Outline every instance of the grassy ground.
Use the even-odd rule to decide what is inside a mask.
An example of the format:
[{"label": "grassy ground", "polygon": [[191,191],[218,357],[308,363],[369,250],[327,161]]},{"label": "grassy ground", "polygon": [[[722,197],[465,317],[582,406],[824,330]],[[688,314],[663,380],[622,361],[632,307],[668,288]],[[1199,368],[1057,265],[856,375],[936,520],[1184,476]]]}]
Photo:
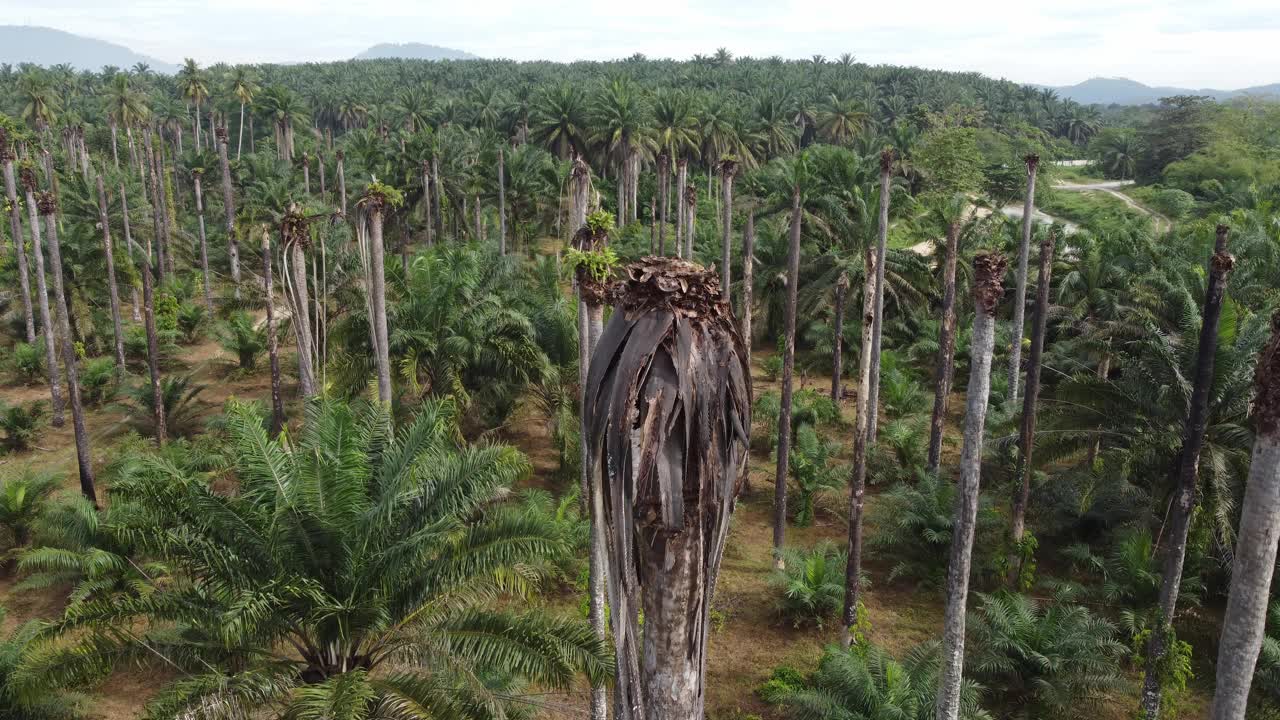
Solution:
[{"label": "grassy ground", "polygon": [[[789,665],[805,672],[815,667],[825,645],[837,641],[837,628],[795,629],[775,612],[775,591],[769,586],[772,552],[771,524],[774,464],[767,454],[754,453],[750,461],[750,487],[738,503],[714,605],[719,617],[711,638],[707,687],[709,716],[715,720],[743,720],[752,715],[768,720],[782,717],[753,693],[778,665]],[[874,584],[866,599],[873,641],[898,653],[924,641],[939,637],[943,599],[935,592],[883,581],[888,569],[872,554],[867,565]],[[231,369],[232,360],[210,341],[183,348],[181,363],[168,372],[191,373],[207,387],[199,399],[200,413],[208,418],[216,415],[227,398],[263,399],[269,396],[269,382],[265,372],[245,376]],[[137,718],[149,695],[172,677],[154,669],[124,668],[93,692],[89,715],[102,720]],[[563,486],[555,477],[559,459],[543,421],[525,405],[498,435],[527,452],[535,469],[527,484],[550,489]],[[46,430],[32,452],[0,458],[0,473],[24,466],[66,473],[65,493],[77,492],[73,438],[68,427]],[[55,617],[61,610],[65,591],[13,593],[13,577],[0,577],[0,601],[11,609],[4,631],[27,619]],[[787,543],[805,547],[826,539],[843,544],[847,532],[843,518],[845,499],[840,493],[822,499],[815,523],[809,528],[788,527]],[[126,431],[125,412],[111,406],[91,411],[88,423],[95,440],[94,463],[102,464],[112,439]],[[577,715],[585,708],[585,691],[545,699],[547,719]],[[1137,694],[1134,684],[1096,714],[1097,720],[1121,720],[1131,716]],[[43,386],[0,386],[0,399],[10,403],[45,398]],[[566,587],[546,600],[549,607],[565,614],[578,612],[578,596]],[[844,443],[840,463],[848,463],[853,402],[845,399],[842,409],[846,426],[829,431]],[[778,382],[766,380],[761,363],[772,351],[762,350],[755,356],[753,377],[756,396],[778,388]],[[1207,706],[1204,692],[1197,689],[1185,703],[1182,717],[1202,717]],[[874,537],[879,487],[869,488],[867,534]],[[960,449],[953,432],[948,437],[944,462],[953,465]],[[951,403],[950,427],[958,427],[964,399],[958,395]],[[825,377],[801,377],[799,384],[825,388]]]}]

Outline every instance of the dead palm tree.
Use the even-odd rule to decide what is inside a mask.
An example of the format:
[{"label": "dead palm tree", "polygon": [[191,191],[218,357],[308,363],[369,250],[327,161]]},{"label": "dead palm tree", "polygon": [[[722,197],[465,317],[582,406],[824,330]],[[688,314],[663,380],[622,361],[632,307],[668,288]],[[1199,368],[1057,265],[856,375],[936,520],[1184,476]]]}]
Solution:
[{"label": "dead palm tree", "polygon": [[1032,467],[1041,368],[1047,323],[1051,274],[1054,257],[1055,233],[1051,228],[1041,243],[1037,285],[1037,294],[1033,318],[1032,335],[1017,451],[1016,474],[1021,482],[1020,488],[1013,502],[1011,516],[1011,546],[1013,550],[1008,562],[1009,584],[1015,588],[1022,569],[1017,548],[1023,543],[1026,513],[1030,498]]},{"label": "dead palm tree", "polygon": [[[361,237],[362,255],[367,257],[366,271],[370,314],[372,322],[379,401],[390,406],[392,400],[386,304],[385,255],[383,235],[385,211],[388,205],[395,205],[400,197],[399,192],[379,182],[373,182],[357,205],[366,212],[367,228],[367,238]],[[360,224],[361,236],[366,235],[365,225]]]},{"label": "dead palm tree", "polygon": [[14,167],[13,162],[15,158],[7,130],[0,125],[0,163],[3,163],[6,196],[8,201],[11,235],[19,277],[21,300],[23,306],[27,343],[34,343],[36,338],[27,257],[23,237],[19,205],[17,201]]},{"label": "dead palm tree", "polygon": [[1249,475],[1246,486],[1233,562],[1229,599],[1220,637],[1216,687],[1210,716],[1211,720],[1244,720],[1255,666],[1263,640],[1280,528],[1280,313],[1273,315],[1271,339],[1261,352],[1255,372],[1255,401],[1253,409],[1257,430]]},{"label": "dead palm tree", "polygon": [[1036,178],[1039,159],[1038,155],[1029,154],[1024,157],[1027,179],[1023,210],[1021,243],[1019,249],[1011,332],[1012,341],[1009,361],[1007,398],[1009,402],[1016,401],[1019,393],[1019,381],[1026,295],[1029,248],[1033,223]]},{"label": "dead palm tree", "polygon": [[726,302],[730,300],[731,267],[731,258],[733,187],[733,181],[737,165],[736,161],[730,158],[723,158],[718,165],[721,181],[722,200],[721,217],[722,246],[721,281],[722,299]]},{"label": "dead palm tree", "polygon": [[64,423],[64,402],[60,377],[57,364],[58,344],[57,327],[54,322],[55,318],[50,309],[44,261],[44,253],[41,228],[36,200],[37,184],[35,169],[25,162],[19,174],[24,190],[24,197],[31,229],[33,258],[35,263],[34,272],[37,282],[37,296],[42,332],[45,343],[45,358],[51,401],[53,427],[62,427]]},{"label": "dead palm tree", "polygon": [[[229,163],[227,131],[225,127],[214,128],[222,179],[223,199],[231,278],[234,296],[238,300],[241,295],[240,287],[239,244],[235,231],[235,208]],[[339,171],[341,174],[341,161],[339,161]],[[345,214],[345,193],[343,210]]]},{"label": "dead palm tree", "polygon": [[1145,674],[1141,698],[1141,706],[1145,720],[1157,720],[1161,703],[1161,668],[1173,632],[1172,625],[1181,583],[1192,514],[1196,504],[1199,460],[1205,437],[1218,333],[1227,278],[1234,265],[1235,259],[1227,250],[1228,227],[1220,224],[1216,230],[1215,250],[1210,262],[1194,376],[1182,442],[1174,477],[1176,484],[1164,553],[1159,602],[1159,622],[1153,630],[1147,647]]},{"label": "dead palm tree", "polygon": [[[707,650],[713,594],[735,500],[745,478],[749,441],[751,390],[748,360],[728,304],[722,300],[716,274],[688,261],[648,257],[626,269],[618,306],[602,336],[589,373],[584,411],[593,461],[592,479],[607,499],[604,515],[609,536],[609,590],[618,673],[616,718],[626,720],[704,717]],[[644,633],[638,619],[643,611]]]},{"label": "dead palm tree", "polygon": [[89,438],[85,424],[84,409],[80,399],[76,348],[72,338],[63,273],[63,265],[57,230],[57,201],[52,192],[43,192],[37,199],[39,213],[44,218],[49,247],[49,257],[52,269],[57,320],[57,334],[61,351],[71,409],[81,492],[90,502],[96,505],[97,501]]},{"label": "dead palm tree", "polygon": [[956,720],[961,709],[966,609],[972,557],[972,548],[977,522],[984,429],[989,397],[995,325],[995,312],[1003,293],[1002,283],[1007,263],[1003,255],[981,254],[974,258],[975,283],[974,287],[975,315],[972,336],[972,356],[963,439],[959,492],[955,495],[951,553],[947,578],[943,636],[942,661],[935,712],[937,720]]},{"label": "dead palm tree", "polygon": [[310,320],[310,307],[307,266],[305,251],[312,244],[307,219],[295,202],[291,203],[285,213],[280,226],[286,294],[291,300],[293,326],[296,343],[299,381],[299,391],[304,398],[314,397],[317,393],[313,360],[314,354],[314,345]]}]

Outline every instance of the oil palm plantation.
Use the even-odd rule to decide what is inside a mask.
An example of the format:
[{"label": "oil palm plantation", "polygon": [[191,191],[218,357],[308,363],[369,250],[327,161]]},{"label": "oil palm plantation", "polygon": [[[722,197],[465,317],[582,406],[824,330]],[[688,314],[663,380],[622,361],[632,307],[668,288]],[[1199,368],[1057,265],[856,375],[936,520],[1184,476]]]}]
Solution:
[{"label": "oil palm plantation", "polygon": [[150,578],[148,592],[131,597],[106,598],[72,607],[57,625],[68,642],[47,646],[27,661],[61,685],[74,685],[99,677],[121,660],[161,657],[184,672],[150,702],[149,713],[160,716],[200,713],[214,707],[232,715],[251,711],[277,718],[507,718],[537,699],[522,692],[530,684],[563,689],[581,675],[599,683],[612,669],[607,650],[583,622],[532,612],[494,609],[493,598],[530,591],[529,569],[560,549],[561,536],[538,515],[494,512],[488,506],[530,468],[516,450],[498,445],[469,446],[460,441],[452,401],[428,401],[413,422],[397,430],[384,406],[323,401],[309,405],[304,428],[294,439],[269,440],[258,412],[245,405],[233,406],[226,422],[238,493],[215,493],[205,476],[157,456],[139,455],[114,488],[117,501],[133,509],[109,531],[138,539],[140,551],[163,559],[172,575]]}]

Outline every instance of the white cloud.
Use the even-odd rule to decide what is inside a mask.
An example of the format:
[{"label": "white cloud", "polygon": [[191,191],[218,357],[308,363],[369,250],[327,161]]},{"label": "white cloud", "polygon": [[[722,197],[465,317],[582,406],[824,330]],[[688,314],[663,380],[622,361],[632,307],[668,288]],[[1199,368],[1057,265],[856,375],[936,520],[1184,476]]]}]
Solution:
[{"label": "white cloud", "polygon": [[1169,0],[1160,4],[1136,0],[1079,0],[1069,3],[988,0],[966,3],[937,0],[885,3],[838,0],[711,0],[700,2],[661,0],[626,3],[572,0],[542,6],[514,0],[427,1],[403,0],[223,0],[214,4],[192,0],[140,0],[133,2],[95,2],[91,0],[48,0],[37,6],[13,0],[0,0],[0,8],[11,21],[43,24],[116,42],[170,62],[189,56],[205,62],[333,60],[348,57],[377,42],[423,42],[461,49],[485,56],[559,60],[616,58],[641,52],[651,57],[686,57],[723,46],[740,55],[803,57],[851,52],[863,61],[976,71],[1024,82],[1067,84],[1093,76],[1125,76],[1151,84],[1232,88],[1280,81],[1280,21],[1270,0],[1223,0],[1215,3]]}]

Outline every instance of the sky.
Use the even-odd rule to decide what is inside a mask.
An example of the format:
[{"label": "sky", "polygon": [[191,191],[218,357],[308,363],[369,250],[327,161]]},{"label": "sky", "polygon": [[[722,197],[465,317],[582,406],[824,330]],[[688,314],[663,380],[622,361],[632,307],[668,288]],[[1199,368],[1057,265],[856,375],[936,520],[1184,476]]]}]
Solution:
[{"label": "sky", "polygon": [[1065,0],[1002,0],[875,2],[851,0],[645,0],[626,2],[567,0],[539,4],[522,0],[345,0],[136,0],[128,3],[99,0],[0,0],[6,22],[48,26],[113,42],[170,63],[192,56],[203,63],[344,60],[378,42],[420,42],[460,49],[480,56],[532,60],[614,59],[642,53],[650,57],[686,58],[725,47],[737,56],[807,58],[817,53],[832,58],[849,51],[860,61],[978,72],[1019,82],[1064,85],[1097,76],[1123,76],[1152,85],[1228,89],[1280,82],[1280,15],[1273,0]]}]

